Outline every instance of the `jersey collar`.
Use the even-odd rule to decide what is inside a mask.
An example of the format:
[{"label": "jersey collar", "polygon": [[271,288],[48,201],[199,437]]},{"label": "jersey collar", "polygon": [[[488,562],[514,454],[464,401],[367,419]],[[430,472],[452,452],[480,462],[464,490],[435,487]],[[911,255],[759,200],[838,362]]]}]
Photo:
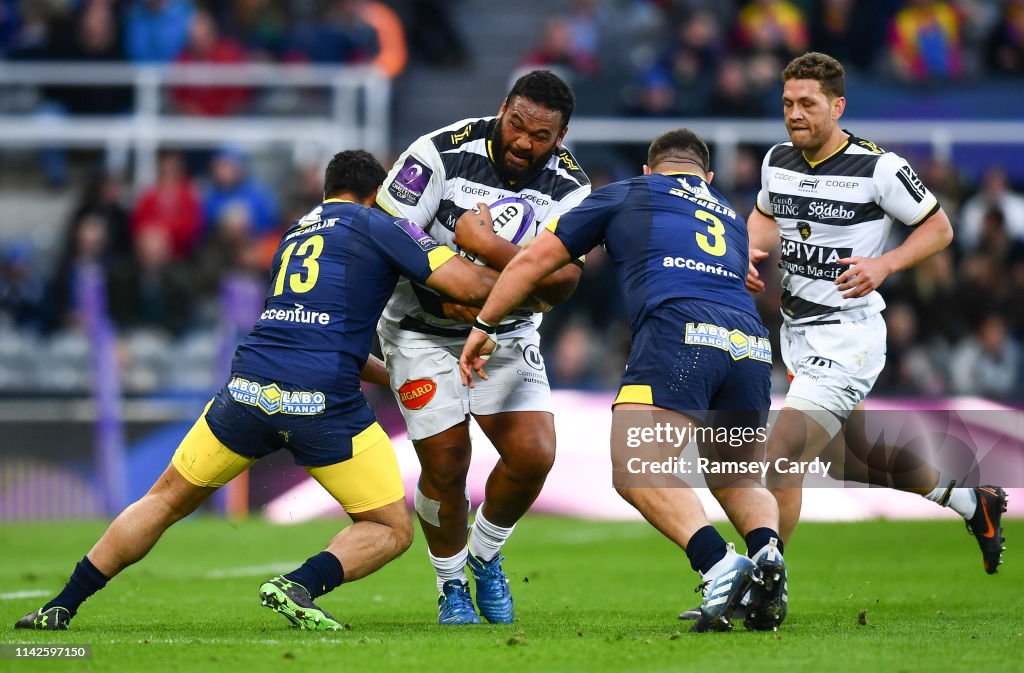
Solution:
[{"label": "jersey collar", "polygon": [[322,204],[335,203],[356,203],[350,200],[337,198],[330,198],[332,199],[327,199],[322,202]]},{"label": "jersey collar", "polygon": [[827,156],[822,159],[815,161],[810,161],[800,152],[804,160],[812,169],[817,167],[844,152],[851,144],[854,136],[844,129],[844,133],[846,133],[847,137],[843,143],[835,150]]}]

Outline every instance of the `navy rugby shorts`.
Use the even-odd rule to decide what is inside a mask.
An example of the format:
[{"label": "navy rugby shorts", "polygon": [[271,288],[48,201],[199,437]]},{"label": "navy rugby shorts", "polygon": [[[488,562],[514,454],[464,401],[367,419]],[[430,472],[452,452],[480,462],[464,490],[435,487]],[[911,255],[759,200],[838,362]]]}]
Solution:
[{"label": "navy rugby shorts", "polygon": [[[755,412],[762,423],[766,417],[770,404],[771,351],[767,330],[756,316],[713,302],[686,299],[668,302],[659,306],[648,316],[634,336],[629,359],[615,403],[638,402],[682,412],[701,421],[708,420],[708,411]],[[749,413],[735,415],[737,422],[750,423]],[[725,419],[732,414],[719,415]]]},{"label": "navy rugby shorts", "polygon": [[215,437],[228,448],[242,456],[257,459],[283,448],[291,452],[299,466],[320,467],[335,464],[349,459],[361,449],[353,446],[353,439],[376,421],[375,415],[358,389],[349,394],[316,390],[245,374],[233,374],[230,380],[216,395],[206,413],[206,420]]}]

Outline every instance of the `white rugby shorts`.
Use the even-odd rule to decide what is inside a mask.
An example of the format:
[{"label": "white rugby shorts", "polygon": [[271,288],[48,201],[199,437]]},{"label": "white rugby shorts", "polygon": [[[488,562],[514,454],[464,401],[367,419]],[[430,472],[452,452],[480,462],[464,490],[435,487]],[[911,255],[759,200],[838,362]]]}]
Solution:
[{"label": "white rugby shorts", "polygon": [[410,439],[419,440],[435,435],[462,422],[467,414],[484,415],[517,411],[551,412],[551,396],[544,363],[539,347],[540,338],[535,330],[522,335],[499,336],[499,346],[484,367],[488,380],[477,379],[473,389],[462,385],[458,364],[463,344],[445,340],[449,344],[423,347],[421,341],[415,347],[398,345],[380,333],[382,350],[392,387],[407,426]]},{"label": "white rugby shorts", "polygon": [[[785,406],[804,408],[799,402],[791,402],[791,398],[808,401],[828,411],[845,421],[855,406],[864,399],[873,386],[884,367],[886,352],[886,324],[881,314],[877,313],[857,320],[823,324],[783,325],[780,331],[781,353],[791,379]],[[830,321],[835,319],[826,317],[822,321]]]}]

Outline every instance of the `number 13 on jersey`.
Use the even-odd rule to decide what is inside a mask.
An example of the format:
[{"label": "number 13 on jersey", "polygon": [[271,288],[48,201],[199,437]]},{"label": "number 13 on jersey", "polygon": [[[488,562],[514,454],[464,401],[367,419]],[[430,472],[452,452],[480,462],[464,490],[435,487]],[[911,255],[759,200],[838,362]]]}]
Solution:
[{"label": "number 13 on jersey", "polygon": [[[314,235],[300,244],[296,241],[287,246],[281,254],[280,267],[274,285],[274,297],[284,293],[286,277],[290,291],[299,294],[309,292],[316,284],[319,274],[319,264],[317,260],[323,251],[324,239],[319,235]],[[288,274],[294,252],[296,262],[301,261],[302,269]]]}]

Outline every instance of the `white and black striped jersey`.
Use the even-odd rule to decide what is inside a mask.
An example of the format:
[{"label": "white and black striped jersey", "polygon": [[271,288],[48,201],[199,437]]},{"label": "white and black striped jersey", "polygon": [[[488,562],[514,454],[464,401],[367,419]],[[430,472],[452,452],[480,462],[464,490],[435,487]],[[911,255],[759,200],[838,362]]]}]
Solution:
[{"label": "white and black striped jersey", "polygon": [[792,324],[813,322],[841,310],[864,316],[879,313],[886,305],[877,291],[864,297],[846,300],[834,284],[835,279],[848,267],[838,265],[837,260],[855,256],[876,257],[882,254],[892,223],[897,220],[915,227],[939,210],[939,204],[906,161],[896,154],[882,150],[873,143],[851,135],[843,146],[824,160],[810,164],[790,141],[775,145],[766,155],[762,164],[761,189],[757,198],[757,209],[777,221],[781,231],[782,311],[786,320]]},{"label": "white and black striped jersey", "polygon": [[[526,200],[532,205],[535,217],[534,226],[522,240],[521,245],[533,238],[545,224],[579,204],[590,192],[590,181],[569,151],[564,148],[553,154],[540,172],[522,183],[510,184],[499,175],[492,160],[491,145],[496,117],[463,120],[420,137],[398,159],[390,171],[377,197],[377,204],[387,212],[416,222],[438,241],[456,250],[453,230],[458,219],[467,209],[475,209],[478,203],[492,203],[501,198],[513,196]],[[398,285],[382,317],[380,329],[387,331],[390,338],[400,338],[396,331],[401,330],[401,341],[434,339],[468,331],[469,326],[443,318],[437,293],[403,278]],[[541,315],[515,310],[503,323],[506,331],[532,330],[539,324]],[[519,322],[514,330],[509,325]]]}]

